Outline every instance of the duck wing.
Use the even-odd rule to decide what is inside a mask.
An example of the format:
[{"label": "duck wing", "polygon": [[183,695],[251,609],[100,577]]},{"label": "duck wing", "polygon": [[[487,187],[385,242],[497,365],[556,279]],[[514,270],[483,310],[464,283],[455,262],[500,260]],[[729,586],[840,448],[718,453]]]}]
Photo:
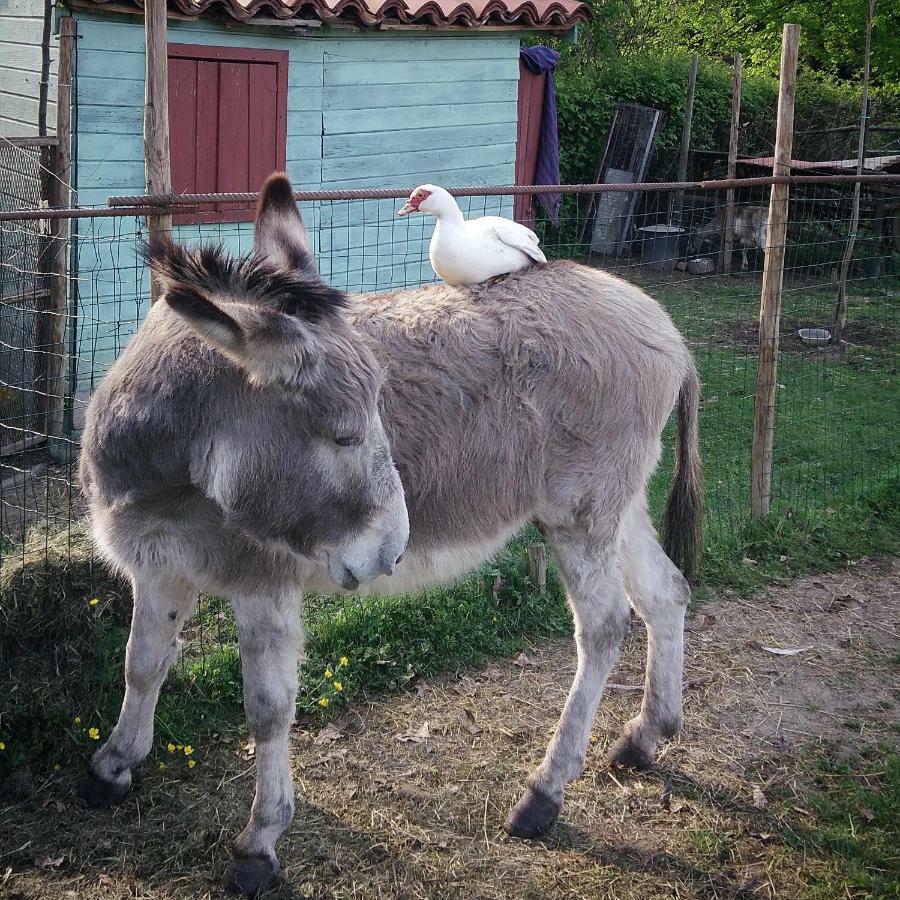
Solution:
[{"label": "duck wing", "polygon": [[490,222],[486,216],[482,221],[485,225],[485,231],[501,242],[522,252],[536,262],[543,263],[547,262],[546,258],[539,246],[539,239],[533,231],[516,222],[499,217],[490,217]]}]

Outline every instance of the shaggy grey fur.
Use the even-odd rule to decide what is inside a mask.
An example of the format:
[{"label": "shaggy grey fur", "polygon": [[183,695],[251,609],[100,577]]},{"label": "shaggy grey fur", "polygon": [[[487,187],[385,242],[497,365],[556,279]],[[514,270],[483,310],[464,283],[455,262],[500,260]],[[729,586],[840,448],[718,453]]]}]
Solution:
[{"label": "shaggy grey fur", "polygon": [[249,823],[238,839],[225,884],[249,894],[266,885],[279,869],[273,846],[294,814],[287,739],[296,695],[302,589],[401,591],[451,579],[488,557],[527,521],[540,524],[558,560],[575,620],[578,668],[558,729],[505,826],[513,835],[539,834],[559,813],[565,784],[582,771],[594,715],[628,621],[628,599],[647,622],[649,647],[644,702],[612,752],[616,762],[647,764],[659,741],[681,725],[682,632],[689,585],[658,543],[646,510],[645,486],[660,457],[660,432],[678,402],[677,470],[665,517],[669,549],[690,573],[700,546],[701,482],[696,430],[698,383],[691,355],[663,309],[640,290],[605,273],[569,262],[550,263],[490,285],[459,289],[442,285],[372,296],[342,297],[320,282],[287,178],[274,175],[264,190],[258,214],[255,258],[242,261],[162,243],[149,253],[167,292],[91,400],[80,468],[98,543],[111,563],[131,575],[136,607],[126,660],[126,694],[118,726],[92,759],[86,793],[103,801],[128,791],[132,768],[151,750],[155,698],[178,649],[178,634],[199,589],[220,593],[235,605],[248,715],[257,740],[257,790]]}]

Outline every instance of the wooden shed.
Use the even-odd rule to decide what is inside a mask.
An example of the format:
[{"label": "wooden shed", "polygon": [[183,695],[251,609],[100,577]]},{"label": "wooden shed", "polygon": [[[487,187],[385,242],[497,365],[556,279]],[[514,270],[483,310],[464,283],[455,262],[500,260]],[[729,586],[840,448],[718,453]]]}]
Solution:
[{"label": "wooden shed", "polygon": [[[169,119],[173,189],[181,193],[255,191],[271,170],[285,168],[298,190],[414,186],[425,181],[460,186],[524,183],[532,176],[542,90],[525,69],[520,86],[519,40],[536,32],[568,33],[590,13],[575,0],[173,0],[168,5]],[[108,196],[144,194],[143,119],[145,58],[142,3],[137,0],[70,0],[46,22],[44,0],[0,0],[0,136],[20,137],[38,132],[41,74],[46,75],[52,132],[57,40],[61,15],[74,16],[76,37],[72,100],[72,205],[105,206]],[[136,253],[145,231],[143,218],[90,220],[74,223],[70,307],[75,317],[73,391],[83,397],[129,339],[148,308],[148,276]],[[393,219],[397,201],[310,203],[303,208],[325,278],[344,289],[369,290],[422,283],[433,278],[423,247],[431,234],[431,222]],[[237,252],[251,248],[252,208],[222,204],[174,216],[175,234],[184,241],[221,241]],[[473,207],[472,212],[514,212],[510,199],[492,198]]]},{"label": "wooden shed", "polygon": [[[517,136],[520,156],[533,154],[535,99],[540,100],[540,90],[519,90],[519,41],[527,32],[568,32],[588,16],[587,7],[576,0],[175,0],[169,3],[170,122],[173,187],[178,192],[254,191],[268,172],[283,165],[298,188],[374,187],[430,181],[459,185],[511,183],[516,175]],[[142,3],[137,0],[68,0],[77,22],[75,179],[79,204],[103,203],[108,195],[143,192],[142,129],[144,54]],[[17,137],[37,132],[44,0],[4,0],[0,5],[0,134]],[[183,223],[235,221],[248,216],[227,208],[183,219]],[[520,101],[525,103],[526,141],[518,133]],[[55,63],[49,69],[51,104]]]}]

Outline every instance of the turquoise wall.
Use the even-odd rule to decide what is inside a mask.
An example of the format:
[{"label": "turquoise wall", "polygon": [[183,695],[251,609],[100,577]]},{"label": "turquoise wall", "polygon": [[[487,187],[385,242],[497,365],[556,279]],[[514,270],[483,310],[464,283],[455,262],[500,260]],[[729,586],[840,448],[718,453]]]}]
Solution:
[{"label": "turquoise wall", "polygon": [[[41,72],[41,41],[43,25],[43,0],[0,0],[0,135],[11,137],[26,137],[38,134],[38,103]],[[49,132],[53,133],[55,122],[56,68],[57,46],[55,42],[51,44],[51,67],[47,118]]]},{"label": "turquoise wall", "polygon": [[[413,187],[425,181],[451,186],[510,184],[514,179],[519,40],[517,34],[363,33],[323,29],[310,35],[288,34],[284,28],[223,27],[211,22],[169,22],[169,41],[286,50],[290,53],[286,169],[298,190],[376,187]],[[78,12],[77,145],[78,202],[83,205],[105,205],[108,195],[143,193],[142,119],[144,56],[142,20],[128,17],[91,16]],[[306,204],[302,207],[324,277],[345,290],[382,290],[435,280],[426,256],[434,221],[419,217],[397,220],[394,213],[403,201],[357,201]],[[147,308],[147,275],[134,253],[144,233],[143,219],[86,220],[79,224],[77,285],[79,394],[84,395],[129,339]],[[251,224],[183,225],[175,230],[182,241],[223,240],[235,253],[251,249]],[[463,206],[474,215],[511,211],[511,200],[477,198]]]}]

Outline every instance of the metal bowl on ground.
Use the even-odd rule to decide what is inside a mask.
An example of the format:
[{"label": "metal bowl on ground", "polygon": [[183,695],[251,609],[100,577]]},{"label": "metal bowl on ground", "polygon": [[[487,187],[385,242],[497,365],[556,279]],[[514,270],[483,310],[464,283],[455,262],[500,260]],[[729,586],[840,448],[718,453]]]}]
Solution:
[{"label": "metal bowl on ground", "polygon": [[831,332],[823,328],[801,328],[798,333],[800,338],[803,343],[814,346],[823,346],[828,344],[831,340]]}]

